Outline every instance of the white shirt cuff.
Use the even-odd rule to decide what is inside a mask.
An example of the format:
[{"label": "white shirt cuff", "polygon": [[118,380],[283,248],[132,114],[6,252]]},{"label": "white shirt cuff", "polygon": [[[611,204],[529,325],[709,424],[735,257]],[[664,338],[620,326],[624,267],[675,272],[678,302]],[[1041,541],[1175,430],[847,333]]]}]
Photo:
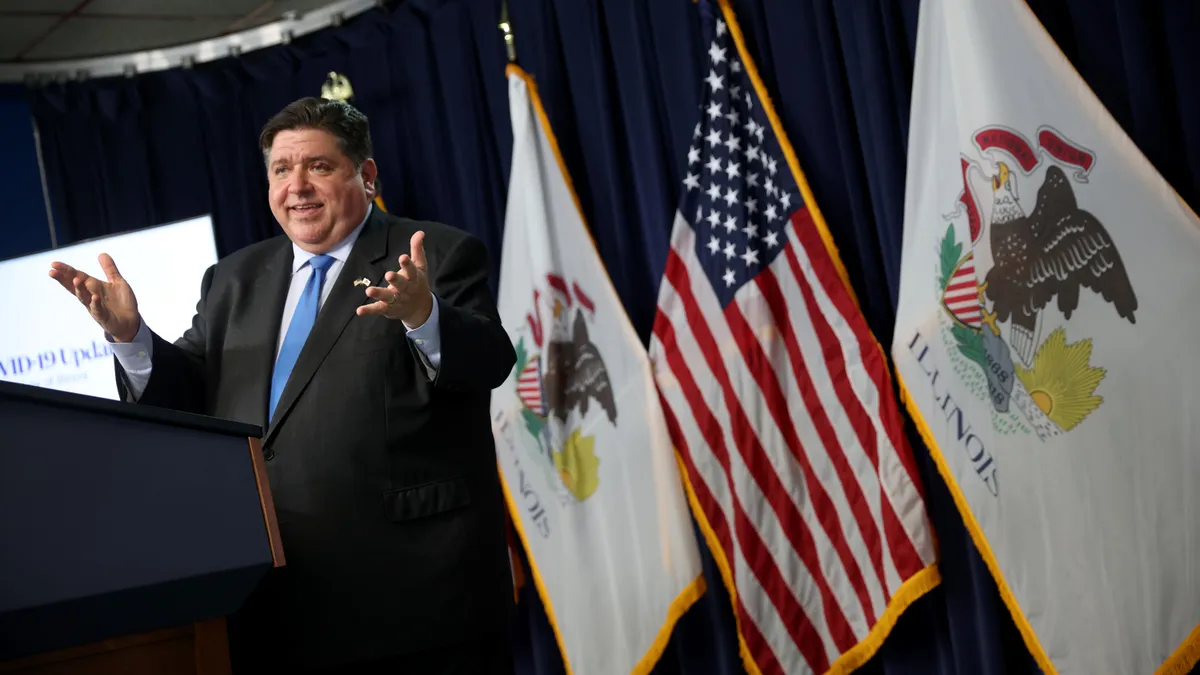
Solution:
[{"label": "white shirt cuff", "polygon": [[431,293],[433,302],[431,314],[421,326],[413,328],[407,326],[407,338],[413,342],[427,360],[427,365],[432,369],[431,378],[440,366],[440,344],[439,299]]},{"label": "white shirt cuff", "polygon": [[144,391],[150,377],[152,366],[153,338],[152,333],[145,321],[140,319],[140,326],[138,332],[131,342],[124,343],[114,342],[111,335],[106,333],[105,336],[115,357],[125,373],[131,399],[135,402]]}]

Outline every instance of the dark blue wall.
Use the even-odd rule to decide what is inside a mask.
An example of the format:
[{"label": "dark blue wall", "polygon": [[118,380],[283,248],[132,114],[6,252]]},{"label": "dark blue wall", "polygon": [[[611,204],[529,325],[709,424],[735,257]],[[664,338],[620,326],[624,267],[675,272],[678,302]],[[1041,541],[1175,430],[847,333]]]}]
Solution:
[{"label": "dark blue wall", "polygon": [[3,206],[0,210],[0,260],[51,248],[51,240],[38,166],[31,116],[24,89],[22,85],[0,85],[0,202]]}]

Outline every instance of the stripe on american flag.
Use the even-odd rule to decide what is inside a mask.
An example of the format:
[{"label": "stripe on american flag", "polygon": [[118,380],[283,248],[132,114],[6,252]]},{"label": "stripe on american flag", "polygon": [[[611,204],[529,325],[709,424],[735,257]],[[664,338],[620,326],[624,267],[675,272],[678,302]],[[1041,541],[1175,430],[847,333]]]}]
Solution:
[{"label": "stripe on american flag", "polygon": [[896,594],[933,561],[933,546],[917,474],[902,427],[883,356],[837,270],[775,132],[777,123],[763,108],[725,21],[706,15],[706,33],[711,40],[704,110],[689,153],[683,195],[676,215],[651,346],[661,396],[693,502],[731,591],[745,660],[753,673],[826,672],[848,654],[857,660],[885,614],[894,622]]},{"label": "stripe on american flag", "polygon": [[[788,580],[807,576],[820,600],[821,616],[832,632],[845,638],[849,633],[846,619],[825,576],[820,573],[829,546],[818,547],[813,534],[819,530],[813,508],[797,498],[796,490],[805,483],[797,468],[780,469],[788,465],[777,429],[768,427],[769,434],[765,448],[754,425],[764,416],[766,407],[756,387],[736,369],[734,382],[727,373],[728,362],[741,358],[729,332],[721,323],[707,324],[691,291],[685,260],[673,254],[668,265],[668,281],[679,289],[685,316],[671,317],[689,373],[703,373],[710,382],[693,385],[698,396],[707,385],[718,393],[710,407],[720,427],[706,439],[697,437],[690,444],[698,455],[708,444],[722,467],[730,489],[743,497],[744,504],[754,517],[749,527],[766,542],[766,555],[775,559],[762,562],[756,570],[775,603],[786,626],[802,619],[801,599],[789,589]],[[744,551],[751,560],[765,555],[756,541],[749,551]],[[724,348],[718,349],[710,328],[720,331]],[[721,476],[704,478],[715,493]],[[801,506],[807,506],[808,519],[801,515]]]}]

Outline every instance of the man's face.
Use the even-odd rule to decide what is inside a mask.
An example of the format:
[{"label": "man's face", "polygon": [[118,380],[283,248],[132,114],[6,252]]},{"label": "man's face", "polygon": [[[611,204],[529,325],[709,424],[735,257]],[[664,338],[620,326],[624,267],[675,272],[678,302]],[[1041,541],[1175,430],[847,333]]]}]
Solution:
[{"label": "man's face", "polygon": [[274,138],[268,157],[269,199],[272,212],[290,239],[303,249],[314,254],[323,253],[335,247],[362,222],[374,193],[374,182],[377,170],[372,159],[366,160],[360,170],[341,150],[334,135],[319,129],[282,130]]}]

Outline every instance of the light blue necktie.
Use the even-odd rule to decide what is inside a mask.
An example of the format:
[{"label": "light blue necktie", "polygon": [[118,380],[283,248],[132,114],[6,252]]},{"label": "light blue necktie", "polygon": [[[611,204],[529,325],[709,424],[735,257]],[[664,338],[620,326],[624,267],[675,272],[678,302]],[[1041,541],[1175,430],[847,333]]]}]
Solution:
[{"label": "light blue necktie", "polygon": [[299,300],[275,364],[271,385],[268,422],[272,419],[280,397],[316,319],[320,305],[320,297],[326,271],[335,259],[331,256],[318,255],[311,258],[308,263],[313,269]]}]

